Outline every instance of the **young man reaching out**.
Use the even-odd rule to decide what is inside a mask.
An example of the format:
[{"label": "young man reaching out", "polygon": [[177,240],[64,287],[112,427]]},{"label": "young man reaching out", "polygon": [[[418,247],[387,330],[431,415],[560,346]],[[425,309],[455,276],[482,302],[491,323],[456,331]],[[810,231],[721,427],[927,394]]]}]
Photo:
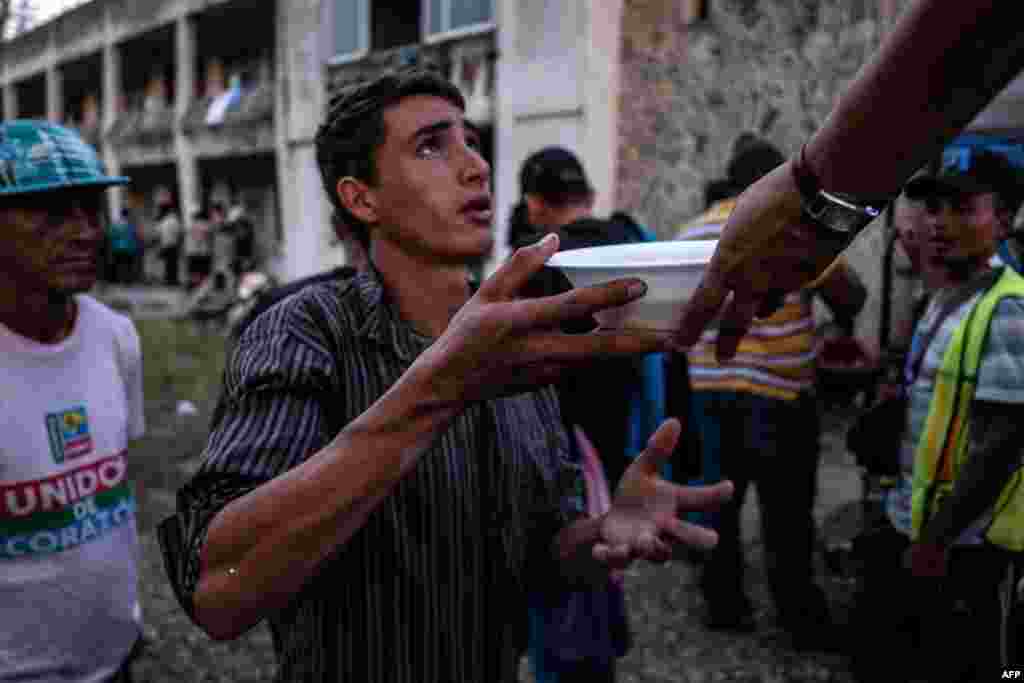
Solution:
[{"label": "young man reaching out", "polygon": [[210,438],[201,470],[180,494],[178,515],[163,524],[162,539],[171,579],[186,610],[211,636],[230,639],[267,617],[280,664],[279,680],[388,682],[515,681],[525,635],[527,586],[548,587],[553,596],[572,581],[605,581],[608,567],[623,567],[636,558],[666,560],[674,543],[713,544],[714,534],[679,522],[677,510],[712,506],[729,496],[731,484],[691,490],[661,481],[655,472],[676,441],[678,424],[665,424],[627,475],[610,513],[597,520],[583,520],[573,491],[576,471],[565,462],[567,443],[550,386],[559,369],[579,361],[664,350],[666,339],[625,333],[564,335],[559,322],[636,299],[644,289],[636,281],[623,281],[543,299],[518,300],[515,293],[557,248],[557,238],[519,251],[473,294],[468,268],[492,249],[490,168],[480,155],[476,132],[463,120],[463,98],[452,85],[432,73],[412,70],[348,87],[334,98],[316,141],[324,186],[341,217],[369,234],[371,268],[349,280],[313,285],[262,314],[241,336],[226,376],[226,411]]}]

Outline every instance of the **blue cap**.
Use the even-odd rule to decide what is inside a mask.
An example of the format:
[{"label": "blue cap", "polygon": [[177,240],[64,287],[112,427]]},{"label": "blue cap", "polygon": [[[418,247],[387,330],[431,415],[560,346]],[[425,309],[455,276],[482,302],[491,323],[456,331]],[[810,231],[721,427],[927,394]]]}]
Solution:
[{"label": "blue cap", "polygon": [[60,125],[38,120],[14,120],[0,123],[0,196],[14,195],[88,186],[105,187],[129,183],[129,177],[107,175],[93,147],[84,142],[76,132]]}]

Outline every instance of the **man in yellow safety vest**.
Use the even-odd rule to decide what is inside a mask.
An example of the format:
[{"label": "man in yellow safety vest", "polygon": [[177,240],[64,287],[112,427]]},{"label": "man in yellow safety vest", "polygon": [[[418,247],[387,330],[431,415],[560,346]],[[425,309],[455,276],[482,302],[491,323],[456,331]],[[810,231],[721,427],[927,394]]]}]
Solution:
[{"label": "man in yellow safety vest", "polygon": [[[998,591],[1014,559],[1024,547],[1024,513],[1019,426],[1024,400],[1024,280],[1011,269],[991,265],[998,237],[1021,203],[1016,171],[1003,156],[985,151],[973,154],[966,165],[950,165],[914,178],[904,189],[908,200],[922,203],[927,213],[923,250],[931,266],[943,270],[945,284],[937,289],[917,326],[904,373],[906,416],[901,449],[902,476],[885,503],[896,541],[888,545],[890,559],[902,555],[904,571],[895,566],[890,573],[870,568],[865,577],[888,597],[868,589],[864,597],[875,605],[874,617],[863,621],[874,642],[864,647],[868,658],[887,668],[870,672],[859,660],[856,667],[862,680],[879,680],[878,675],[892,674],[892,662],[902,660],[932,668],[929,680],[974,681],[1009,657]],[[916,656],[900,649],[899,640],[880,626],[888,622],[897,630],[915,622],[919,625],[923,650]]]}]

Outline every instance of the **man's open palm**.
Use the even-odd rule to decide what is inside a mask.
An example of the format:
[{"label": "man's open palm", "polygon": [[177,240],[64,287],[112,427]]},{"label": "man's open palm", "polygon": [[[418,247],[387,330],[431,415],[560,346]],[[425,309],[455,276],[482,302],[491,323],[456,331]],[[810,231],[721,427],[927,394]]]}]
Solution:
[{"label": "man's open palm", "polygon": [[681,428],[678,420],[670,419],[665,421],[651,438],[645,451],[636,459],[623,476],[601,528],[601,541],[594,545],[593,557],[613,568],[622,568],[639,558],[661,563],[672,556],[673,546],[681,544],[709,549],[717,543],[717,534],[712,530],[682,521],[679,512],[714,509],[730,499],[733,493],[733,483],[726,481],[710,486],[689,487],[676,485],[661,478],[659,471],[671,454],[680,435]]}]

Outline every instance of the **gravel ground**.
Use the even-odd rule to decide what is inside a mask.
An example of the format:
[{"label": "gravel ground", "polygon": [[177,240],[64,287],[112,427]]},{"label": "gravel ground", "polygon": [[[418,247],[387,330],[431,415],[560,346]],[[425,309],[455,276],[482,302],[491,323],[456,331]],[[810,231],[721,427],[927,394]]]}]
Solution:
[{"label": "gravel ground", "polygon": [[[759,543],[754,506],[748,504],[749,584],[751,596],[757,606],[758,632],[747,636],[708,632],[700,626],[701,602],[695,584],[696,568],[683,561],[662,566],[636,565],[627,574],[628,599],[635,639],[634,649],[619,663],[621,683],[693,683],[716,681],[782,682],[795,681],[852,681],[842,657],[822,654],[796,654],[775,624],[759,560]],[[154,534],[155,524],[173,509],[174,492],[192,471],[203,443],[210,405],[201,405],[198,416],[183,419],[175,417],[172,403],[149,403],[149,433],[136,452],[141,489],[139,519],[143,550],[141,580],[147,644],[134,666],[138,682],[166,683],[272,681],[274,669],[269,633],[262,625],[235,642],[215,643],[189,622],[175,601],[164,574]],[[843,421],[834,417],[823,441],[821,518],[838,496],[851,498],[850,477],[852,470],[837,447]],[[824,582],[841,620],[849,594],[848,582],[829,577]],[[524,665],[521,680],[531,681]]]}]

